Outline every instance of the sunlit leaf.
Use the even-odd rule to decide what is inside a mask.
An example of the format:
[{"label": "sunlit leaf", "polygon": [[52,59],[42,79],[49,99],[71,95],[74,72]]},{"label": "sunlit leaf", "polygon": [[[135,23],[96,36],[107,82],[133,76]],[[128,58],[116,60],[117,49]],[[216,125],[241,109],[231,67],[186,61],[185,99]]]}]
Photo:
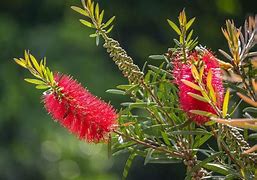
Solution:
[{"label": "sunlit leaf", "polygon": [[172,20],[167,19],[168,23],[172,28],[178,35],[181,35],[181,32],[177,25],[171,21]]},{"label": "sunlit leaf", "polygon": [[207,83],[207,87],[209,91],[211,98],[214,103],[215,105],[217,101],[216,98],[216,94],[212,85],[212,79],[213,75],[212,74],[212,70],[209,70],[207,76],[207,81],[206,79]]},{"label": "sunlit leaf", "polygon": [[111,32],[114,26],[113,24],[106,32],[107,34]]},{"label": "sunlit leaf", "polygon": [[186,25],[186,30],[188,30],[191,26],[195,20],[195,18],[193,18],[189,20]]},{"label": "sunlit leaf", "polygon": [[114,15],[112,18],[111,18],[104,24],[103,28],[106,28],[107,27],[114,21],[115,17]]},{"label": "sunlit leaf", "polygon": [[71,10],[72,9],[77,12],[85,16],[88,16],[88,13],[83,9],[79,7],[73,6],[71,6]]},{"label": "sunlit leaf", "polygon": [[46,89],[51,88],[49,86],[45,85],[37,85],[36,88],[39,89]]},{"label": "sunlit leaf", "polygon": [[183,79],[181,81],[186,85],[192,88],[193,89],[200,91],[201,91],[201,88],[197,85],[187,80]]},{"label": "sunlit leaf", "polygon": [[102,10],[100,16],[99,17],[99,21],[98,19],[99,24],[102,24],[102,22],[104,15],[104,10]]},{"label": "sunlit leaf", "polygon": [[222,112],[222,116],[225,118],[227,116],[229,101],[230,95],[230,91],[228,88],[227,90],[224,98]]},{"label": "sunlit leaf", "polygon": [[16,58],[14,58],[15,62],[19,65],[25,68],[27,68],[26,65],[25,61],[20,60]]},{"label": "sunlit leaf", "polygon": [[200,78],[199,73],[196,67],[194,66],[196,65],[192,65],[191,67],[191,71],[193,76],[195,80],[199,80],[199,76]]},{"label": "sunlit leaf", "polygon": [[95,26],[91,23],[85,20],[81,19],[80,18],[80,22],[84,25],[91,28],[95,28]]},{"label": "sunlit leaf", "polygon": [[39,85],[40,83],[41,85],[45,84],[45,82],[41,80],[35,79],[31,79],[28,78],[24,79],[25,81],[30,83]]},{"label": "sunlit leaf", "polygon": [[97,21],[99,18],[99,4],[97,3],[95,7],[95,15]]}]

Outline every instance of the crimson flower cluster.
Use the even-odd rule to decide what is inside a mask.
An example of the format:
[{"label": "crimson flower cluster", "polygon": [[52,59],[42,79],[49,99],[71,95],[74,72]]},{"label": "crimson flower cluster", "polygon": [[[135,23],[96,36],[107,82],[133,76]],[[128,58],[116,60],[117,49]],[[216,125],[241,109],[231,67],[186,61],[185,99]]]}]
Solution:
[{"label": "crimson flower cluster", "polygon": [[105,141],[111,131],[115,128],[116,124],[117,115],[113,107],[99,99],[93,95],[87,90],[80,85],[77,81],[73,79],[69,76],[60,74],[55,74],[54,78],[57,84],[58,92],[51,91],[50,93],[43,95],[43,99],[46,109],[52,117],[71,132],[79,138],[88,142],[92,142],[97,143],[101,141]]},{"label": "crimson flower cluster", "polygon": [[206,84],[206,80],[209,70],[213,71],[212,72],[212,85],[214,89],[217,101],[216,106],[221,109],[224,96],[224,89],[222,81],[222,73],[217,59],[211,52],[207,50],[203,52],[194,52],[189,55],[188,61],[184,62],[181,60],[180,56],[176,56],[172,62],[174,66],[173,70],[173,74],[175,82],[178,86],[179,90],[179,97],[180,105],[181,109],[185,111],[191,120],[199,124],[203,124],[209,120],[209,118],[204,116],[196,115],[189,112],[192,110],[199,110],[209,112],[214,114],[218,114],[209,103],[203,102],[192,97],[187,93],[192,93],[196,94],[201,95],[201,92],[192,88],[181,81],[183,79],[191,82],[197,85],[197,83],[192,74],[191,68],[193,63],[199,63],[201,60],[204,66],[203,80],[203,84]]}]

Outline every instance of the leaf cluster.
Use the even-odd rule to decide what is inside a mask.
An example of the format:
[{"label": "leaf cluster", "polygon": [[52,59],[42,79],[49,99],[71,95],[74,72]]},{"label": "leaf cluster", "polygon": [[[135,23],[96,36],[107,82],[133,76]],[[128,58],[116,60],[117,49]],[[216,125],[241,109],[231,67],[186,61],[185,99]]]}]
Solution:
[{"label": "leaf cluster", "polygon": [[115,16],[111,17],[108,21],[104,22],[103,23],[104,15],[104,10],[100,10],[99,5],[100,4],[93,2],[95,1],[87,0],[81,0],[84,9],[74,6],[70,7],[75,11],[88,18],[86,19],[88,20],[82,19],[80,19],[80,22],[84,25],[90,28],[95,29],[95,33],[91,34],[90,37],[95,37],[96,39],[96,43],[98,46],[99,42],[99,36],[102,34],[106,34],[110,33],[114,26],[112,24],[115,18]]},{"label": "leaf cluster", "polygon": [[29,72],[37,79],[25,78],[24,80],[30,83],[35,84],[37,89],[48,89],[56,86],[56,83],[54,79],[53,73],[46,65],[46,58],[42,59],[38,62],[34,56],[27,51],[25,51],[24,56],[24,58],[14,58],[15,62],[19,65],[30,71]]}]

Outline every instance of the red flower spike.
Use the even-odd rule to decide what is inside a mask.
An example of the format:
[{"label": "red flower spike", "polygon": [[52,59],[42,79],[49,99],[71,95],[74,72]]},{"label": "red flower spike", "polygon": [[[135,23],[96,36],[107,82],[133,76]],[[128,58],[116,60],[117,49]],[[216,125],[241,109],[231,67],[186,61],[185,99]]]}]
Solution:
[{"label": "red flower spike", "polygon": [[116,112],[112,106],[104,102],[93,95],[84,88],[77,81],[66,75],[55,74],[54,78],[60,91],[61,96],[54,93],[47,94],[43,96],[43,100],[45,104],[46,109],[52,117],[71,132],[79,138],[88,142],[92,142],[97,143],[100,141],[105,141],[108,137],[108,135],[115,127],[117,116]]},{"label": "red flower spike", "polygon": [[206,80],[209,70],[213,71],[212,72],[212,85],[216,94],[217,101],[216,105],[221,109],[224,95],[224,91],[221,74],[221,70],[218,63],[217,59],[213,56],[211,52],[206,51],[201,55],[197,54],[197,52],[192,53],[189,57],[192,62],[183,63],[177,56],[173,62],[174,67],[173,71],[173,75],[175,79],[175,83],[178,85],[179,91],[179,97],[180,105],[181,109],[185,111],[188,115],[190,119],[198,124],[203,124],[209,120],[209,118],[204,116],[196,115],[189,112],[192,110],[200,110],[216,114],[215,110],[214,110],[210,104],[200,101],[187,94],[190,92],[196,94],[201,95],[201,92],[192,88],[185,84],[181,80],[183,79],[191,82],[197,84],[192,74],[191,69],[191,63],[196,62],[200,60],[204,62],[205,66],[203,77],[203,83],[206,84]]}]

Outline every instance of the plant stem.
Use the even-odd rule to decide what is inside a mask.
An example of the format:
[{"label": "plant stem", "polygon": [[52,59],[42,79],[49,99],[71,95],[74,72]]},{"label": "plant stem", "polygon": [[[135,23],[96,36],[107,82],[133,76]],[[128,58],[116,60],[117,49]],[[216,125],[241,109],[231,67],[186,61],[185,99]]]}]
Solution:
[{"label": "plant stem", "polygon": [[149,143],[149,141],[147,142],[143,141],[127,135],[123,134],[123,133],[116,130],[113,130],[113,132],[123,137],[133,141],[137,143],[145,146],[156,150],[159,151],[167,153],[174,157],[181,158],[185,157],[182,155],[184,154],[178,153],[180,152],[170,151],[170,150],[160,146],[158,146],[154,144]]}]

